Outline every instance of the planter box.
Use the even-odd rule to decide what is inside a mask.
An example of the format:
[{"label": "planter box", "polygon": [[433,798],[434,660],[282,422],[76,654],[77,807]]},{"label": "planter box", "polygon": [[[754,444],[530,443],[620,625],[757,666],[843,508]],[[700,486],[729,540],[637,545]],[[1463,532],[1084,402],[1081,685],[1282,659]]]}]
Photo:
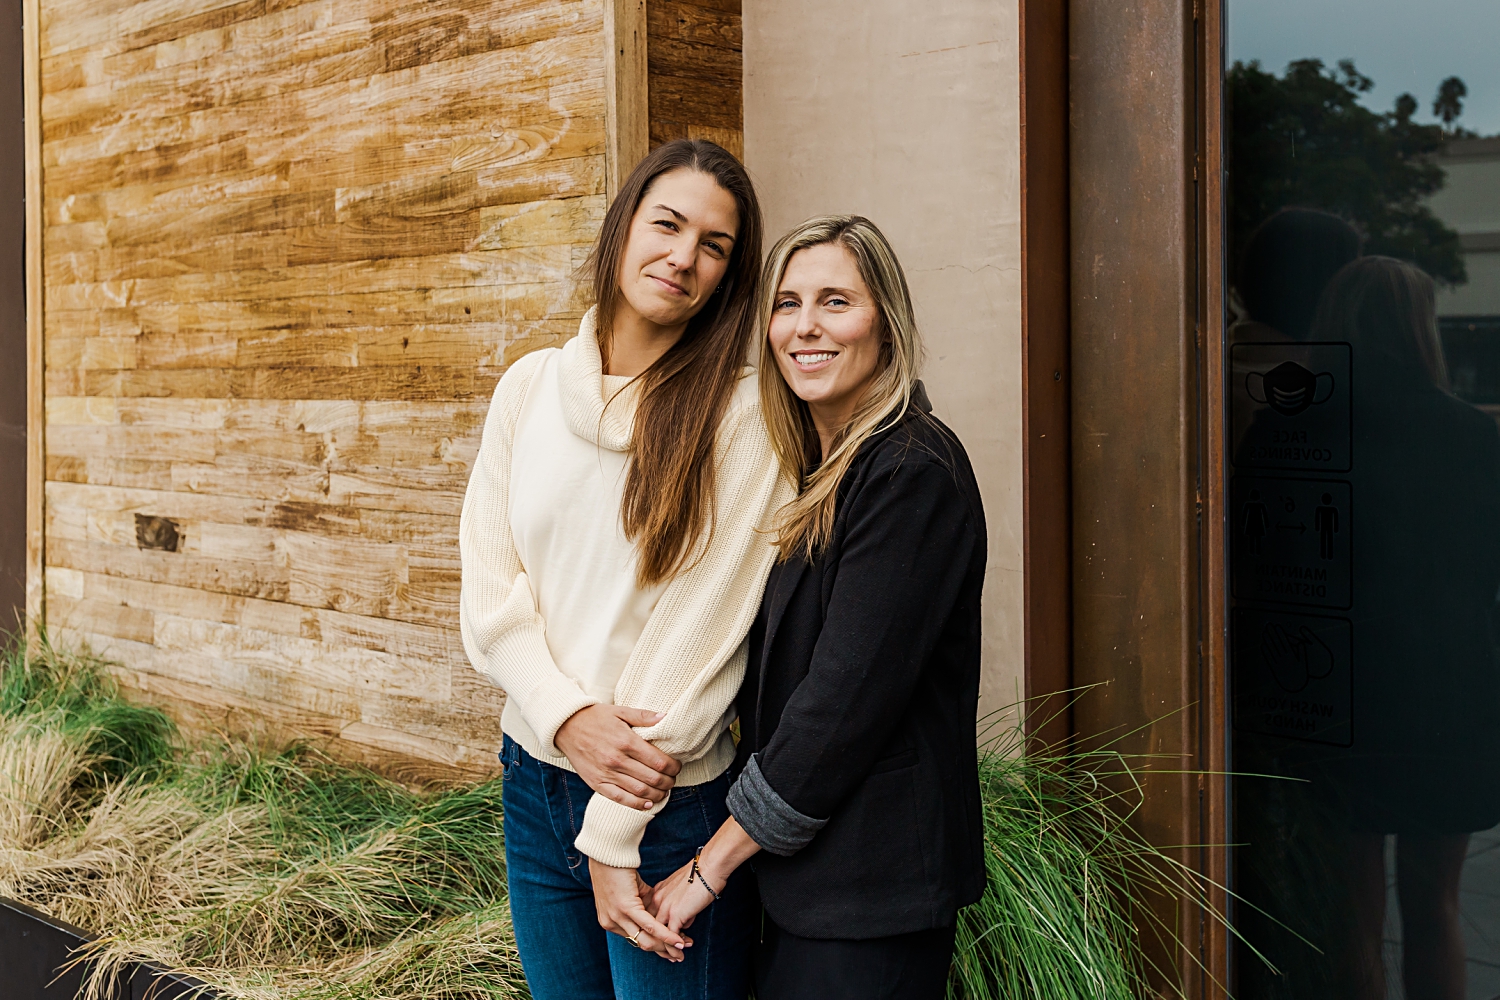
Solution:
[{"label": "planter box", "polygon": [[[67,967],[77,949],[91,939],[91,935],[19,902],[0,898],[0,993],[8,1000],[73,1000],[79,995],[85,972],[82,966]],[[171,974],[143,963],[136,966],[125,982],[116,982],[110,1000],[184,1000],[197,997],[213,1000],[220,996],[192,977]]]}]

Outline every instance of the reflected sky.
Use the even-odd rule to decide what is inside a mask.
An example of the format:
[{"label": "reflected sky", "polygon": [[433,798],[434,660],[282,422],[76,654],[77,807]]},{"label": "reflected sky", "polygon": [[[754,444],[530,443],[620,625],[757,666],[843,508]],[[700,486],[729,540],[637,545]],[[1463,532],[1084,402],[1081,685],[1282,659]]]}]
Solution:
[{"label": "reflected sky", "polygon": [[1410,91],[1421,104],[1420,122],[1436,121],[1429,112],[1440,81],[1455,74],[1466,82],[1469,92],[1459,124],[1485,135],[1500,134],[1500,0],[1255,0],[1228,4],[1227,61],[1259,59],[1265,69],[1280,73],[1291,60],[1317,56],[1330,65],[1345,57],[1353,57],[1360,71],[1375,81],[1375,87],[1364,99],[1373,110],[1388,111],[1398,94]]}]

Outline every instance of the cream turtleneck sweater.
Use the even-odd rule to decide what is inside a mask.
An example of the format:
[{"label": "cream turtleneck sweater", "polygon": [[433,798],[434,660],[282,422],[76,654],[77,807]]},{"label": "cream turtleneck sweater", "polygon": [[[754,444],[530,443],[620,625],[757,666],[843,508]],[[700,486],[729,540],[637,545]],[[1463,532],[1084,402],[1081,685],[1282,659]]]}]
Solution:
[{"label": "cream turtleneck sweater", "polygon": [[[689,786],[712,780],[727,768],[735,752],[728,730],[746,663],[745,640],[775,555],[767,532],[773,512],[794,493],[780,472],[761,419],[755,375],[742,377],[717,434],[714,524],[686,570],[664,584],[643,591],[635,585],[636,555],[621,526],[620,508],[633,422],[634,390],[627,379],[603,375],[592,309],[566,346],[527,354],[508,369],[495,391],[464,505],[459,535],[462,560],[461,633],[471,663],[508,693],[501,728],[537,759],[572,770],[554,742],[558,728],[575,712],[596,702],[619,704],[665,713],[661,723],[637,732],[684,765],[675,783]],[[656,811],[632,810],[595,793],[588,804],[576,848],[592,858],[615,867],[639,867],[639,842]]]}]

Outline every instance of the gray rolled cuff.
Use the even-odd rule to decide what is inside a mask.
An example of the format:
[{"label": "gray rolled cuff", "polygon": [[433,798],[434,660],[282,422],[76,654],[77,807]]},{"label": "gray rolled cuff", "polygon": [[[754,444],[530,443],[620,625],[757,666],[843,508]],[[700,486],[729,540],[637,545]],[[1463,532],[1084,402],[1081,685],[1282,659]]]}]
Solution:
[{"label": "gray rolled cuff", "polygon": [[757,755],[752,755],[738,779],[729,791],[727,802],[729,811],[755,842],[764,850],[780,856],[790,856],[806,846],[827,823],[828,819],[816,819],[800,813],[771,788],[758,765]]}]

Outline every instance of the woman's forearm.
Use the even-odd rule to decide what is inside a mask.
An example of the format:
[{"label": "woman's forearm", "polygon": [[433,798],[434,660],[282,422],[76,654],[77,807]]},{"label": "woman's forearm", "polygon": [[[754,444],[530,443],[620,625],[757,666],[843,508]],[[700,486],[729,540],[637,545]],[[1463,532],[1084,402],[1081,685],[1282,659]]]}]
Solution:
[{"label": "woman's forearm", "polygon": [[739,866],[759,852],[761,848],[732,815],[725,821],[703,849],[699,862],[699,870],[709,881],[709,885],[717,892],[722,890],[731,875]]},{"label": "woman's forearm", "polygon": [[697,871],[693,872],[694,862],[690,861],[656,886],[651,895],[651,912],[666,926],[674,931],[690,926],[703,910],[717,901],[724,891],[733,872],[761,848],[731,815],[714,834],[696,859]]}]

